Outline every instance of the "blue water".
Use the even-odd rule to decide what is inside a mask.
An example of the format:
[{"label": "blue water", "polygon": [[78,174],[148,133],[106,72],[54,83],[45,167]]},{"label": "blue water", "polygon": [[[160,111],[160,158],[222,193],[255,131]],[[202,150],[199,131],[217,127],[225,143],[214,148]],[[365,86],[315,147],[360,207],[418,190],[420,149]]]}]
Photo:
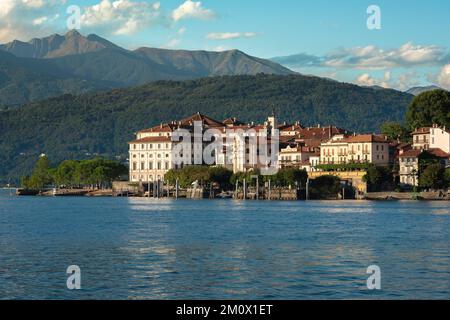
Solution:
[{"label": "blue water", "polygon": [[[448,202],[262,202],[223,200],[213,201],[132,199],[128,198],[65,198],[9,197],[7,192],[0,191],[0,299],[363,299],[450,298],[450,207]],[[367,290],[367,267],[374,264],[381,268],[381,291]],[[81,269],[81,290],[68,290],[66,286],[68,265],[78,265]]]}]

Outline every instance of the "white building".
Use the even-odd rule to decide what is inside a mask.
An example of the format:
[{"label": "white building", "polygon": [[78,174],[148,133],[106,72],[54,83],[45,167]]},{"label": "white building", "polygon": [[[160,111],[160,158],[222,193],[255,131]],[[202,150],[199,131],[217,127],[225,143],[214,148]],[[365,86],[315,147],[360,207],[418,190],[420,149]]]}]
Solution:
[{"label": "white building", "polygon": [[430,130],[429,148],[440,149],[446,153],[450,153],[450,130],[448,130],[444,127],[442,128],[438,126],[433,126]]},{"label": "white building", "polygon": [[354,135],[350,136],[342,135],[336,135],[327,142],[321,144],[320,164],[336,164],[359,163],[371,163],[377,165],[389,165],[389,142],[384,136],[370,135]]}]

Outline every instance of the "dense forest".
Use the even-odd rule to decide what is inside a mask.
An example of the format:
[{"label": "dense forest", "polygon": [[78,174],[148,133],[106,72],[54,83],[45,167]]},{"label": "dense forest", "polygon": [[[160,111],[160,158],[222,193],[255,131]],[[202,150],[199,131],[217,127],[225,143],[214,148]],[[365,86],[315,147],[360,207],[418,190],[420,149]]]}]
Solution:
[{"label": "dense forest", "polygon": [[336,125],[356,132],[377,132],[384,121],[404,121],[404,116],[413,96],[393,90],[371,89],[320,78],[300,75],[280,76],[263,74],[254,76],[227,76],[185,81],[160,81],[138,87],[77,96],[66,95],[36,103],[29,104],[17,109],[0,111],[0,182],[6,182],[9,178],[16,180],[21,176],[29,174],[39,154],[44,153],[57,164],[66,159],[84,159],[98,155],[113,159],[123,160],[127,158],[128,141],[132,139],[135,131],[164,122],[182,118],[200,112],[220,120],[233,116],[243,121],[263,122],[273,110],[280,121],[299,121],[303,125]]}]

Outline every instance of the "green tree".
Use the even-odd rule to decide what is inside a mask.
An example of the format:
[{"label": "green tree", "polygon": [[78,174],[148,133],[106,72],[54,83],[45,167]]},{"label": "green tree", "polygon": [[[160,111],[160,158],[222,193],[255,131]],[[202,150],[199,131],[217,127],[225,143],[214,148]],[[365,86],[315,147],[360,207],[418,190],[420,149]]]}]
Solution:
[{"label": "green tree", "polygon": [[293,186],[297,183],[300,186],[305,184],[308,176],[306,170],[302,170],[294,168],[285,168],[287,169],[280,170],[280,171],[282,178],[282,182],[283,186]]},{"label": "green tree", "polygon": [[332,175],[324,175],[310,181],[310,186],[309,191],[311,199],[323,199],[334,198],[338,195],[341,190],[340,178]]},{"label": "green tree", "polygon": [[52,183],[52,177],[50,171],[50,161],[45,155],[41,155],[37,161],[32,174],[29,181],[29,188],[37,190],[43,190],[47,186]]},{"label": "green tree", "polygon": [[410,130],[414,130],[420,127],[428,127],[434,124],[450,127],[450,92],[443,90],[434,90],[425,92],[415,97],[408,109],[406,116],[408,126]]},{"label": "green tree", "polygon": [[444,176],[446,187],[450,187],[450,168],[447,168],[445,171]]},{"label": "green tree", "polygon": [[79,175],[79,165],[80,165],[78,161],[70,160],[66,160],[61,163],[56,169],[54,175],[54,179],[56,184],[60,186],[63,185],[69,186],[71,187],[80,184]]},{"label": "green tree", "polygon": [[386,135],[389,139],[394,140],[400,139],[400,141],[404,141],[405,142],[410,140],[410,133],[408,129],[404,127],[401,123],[397,122],[387,122],[382,125],[381,130],[382,134]]},{"label": "green tree", "polygon": [[445,185],[445,171],[440,164],[436,163],[437,164],[432,164],[427,167],[426,168],[422,173],[419,178],[419,186],[423,188],[438,189],[443,188]]},{"label": "green tree", "polygon": [[209,171],[209,179],[211,182],[219,184],[222,189],[226,189],[230,188],[230,181],[231,177],[233,174],[233,172],[223,167],[210,167],[208,171]]},{"label": "green tree", "polygon": [[164,179],[170,183],[170,184],[174,185],[177,179],[178,179],[180,186],[184,188],[189,187],[193,182],[197,181],[201,185],[205,185],[210,182],[210,174],[208,166],[193,165],[191,166],[186,166],[181,169],[174,169],[170,170],[165,174]]},{"label": "green tree", "polygon": [[392,173],[389,167],[388,167],[369,166],[369,167],[366,174],[363,178],[363,181],[369,184],[375,185],[379,185],[388,182],[392,182],[393,180]]}]

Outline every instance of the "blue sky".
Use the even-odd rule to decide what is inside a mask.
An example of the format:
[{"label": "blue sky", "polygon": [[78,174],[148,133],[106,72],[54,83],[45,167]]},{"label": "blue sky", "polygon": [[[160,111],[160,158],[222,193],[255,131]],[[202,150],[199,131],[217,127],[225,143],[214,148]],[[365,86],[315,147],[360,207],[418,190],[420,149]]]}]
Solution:
[{"label": "blue sky", "polygon": [[[282,0],[275,2],[248,0],[164,0],[158,1],[133,0],[0,0],[0,42],[7,42],[14,38],[26,40],[32,37],[41,37],[55,32],[66,33],[67,7],[78,4],[82,15],[80,32],[84,34],[95,33],[129,49],[145,46],[184,49],[218,50],[239,49],[251,55],[267,58],[297,55],[288,59],[277,60],[289,67],[303,73],[329,77],[342,81],[404,89],[416,85],[436,84],[450,89],[450,60],[448,31],[450,27],[450,1],[437,0],[423,1],[389,0],[347,0],[343,1],[327,0],[304,1],[294,0]],[[377,5],[381,11],[381,30],[369,30],[366,23],[368,18],[367,9],[370,5]]]}]

